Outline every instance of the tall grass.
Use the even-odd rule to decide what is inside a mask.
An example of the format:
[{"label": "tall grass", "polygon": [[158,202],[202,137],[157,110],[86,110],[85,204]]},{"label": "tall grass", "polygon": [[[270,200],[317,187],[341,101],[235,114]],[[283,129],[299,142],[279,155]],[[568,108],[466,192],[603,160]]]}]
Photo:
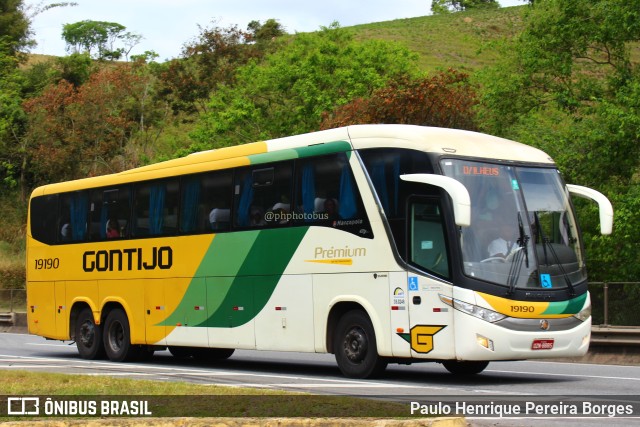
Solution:
[{"label": "tall grass", "polygon": [[0,193],[0,289],[20,288],[24,288],[25,284],[25,237],[26,207],[24,203],[20,202],[17,193]]}]

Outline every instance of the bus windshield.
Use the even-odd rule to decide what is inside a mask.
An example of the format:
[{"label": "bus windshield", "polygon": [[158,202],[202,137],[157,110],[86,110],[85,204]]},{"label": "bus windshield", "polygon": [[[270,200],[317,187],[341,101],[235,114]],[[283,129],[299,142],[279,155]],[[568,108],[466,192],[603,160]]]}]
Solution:
[{"label": "bus windshield", "polygon": [[472,218],[470,227],[462,227],[460,242],[463,256],[464,273],[471,277],[507,287],[507,293],[512,293],[518,288],[545,290],[568,288],[571,292],[574,285],[586,280],[586,271],[578,231],[567,193],[556,169],[511,166],[460,160],[445,159],[442,163],[444,173],[465,185],[471,197]]}]

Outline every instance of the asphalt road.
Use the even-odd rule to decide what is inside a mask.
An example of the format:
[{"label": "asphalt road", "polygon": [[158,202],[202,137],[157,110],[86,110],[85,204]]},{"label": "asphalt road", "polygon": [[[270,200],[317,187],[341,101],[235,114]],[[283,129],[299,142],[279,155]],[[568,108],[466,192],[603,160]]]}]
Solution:
[{"label": "asphalt road", "polygon": [[[465,378],[455,378],[439,364],[390,365],[384,377],[374,380],[359,380],[347,379],[340,374],[332,355],[319,354],[237,351],[229,360],[213,363],[179,360],[166,351],[157,352],[151,361],[142,363],[114,363],[106,360],[90,361],[81,359],[72,343],[53,341],[30,335],[0,333],[0,369],[17,369],[38,372],[53,372],[92,375],[106,375],[162,381],[180,381],[203,384],[276,389],[322,394],[360,396],[380,396],[406,402],[451,396],[464,396],[470,400],[504,398],[537,399],[547,397],[566,400],[576,399],[576,395],[597,395],[619,402],[627,400],[637,402],[640,395],[640,367],[529,361],[519,362],[493,362],[482,374]],[[528,426],[567,425],[602,425],[604,420],[609,425],[640,425],[640,418],[575,419],[505,420],[501,419],[466,417],[472,425]]]}]

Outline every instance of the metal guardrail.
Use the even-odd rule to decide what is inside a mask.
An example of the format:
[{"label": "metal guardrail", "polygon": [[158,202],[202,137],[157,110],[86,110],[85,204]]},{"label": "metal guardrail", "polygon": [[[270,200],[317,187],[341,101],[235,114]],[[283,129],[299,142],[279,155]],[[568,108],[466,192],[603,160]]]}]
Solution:
[{"label": "metal guardrail", "polygon": [[619,326],[628,327],[640,327],[640,310],[636,307],[640,307],[640,282],[589,282],[592,306],[593,324],[605,327],[615,327]]},{"label": "metal guardrail", "polygon": [[612,346],[640,346],[640,327],[613,327],[593,326],[590,341],[591,345]]},{"label": "metal guardrail", "polygon": [[13,326],[15,322],[15,313],[11,312],[9,313],[0,313],[0,325],[3,326]]},{"label": "metal guardrail", "polygon": [[0,289],[0,313],[26,312],[26,289]]}]

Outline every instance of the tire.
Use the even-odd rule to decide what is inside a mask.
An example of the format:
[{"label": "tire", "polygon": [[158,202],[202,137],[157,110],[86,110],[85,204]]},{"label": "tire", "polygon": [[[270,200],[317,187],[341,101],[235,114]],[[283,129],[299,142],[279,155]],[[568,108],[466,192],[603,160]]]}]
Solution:
[{"label": "tire", "polygon": [[128,319],[125,312],[121,309],[114,309],[108,315],[106,319],[103,338],[105,351],[109,360],[116,362],[122,362],[135,360],[139,355],[139,348],[131,344],[130,337],[130,329]]},{"label": "tire", "polygon": [[103,358],[105,354],[105,350],[103,344],[102,330],[101,326],[95,324],[93,313],[90,308],[84,308],[78,315],[75,325],[75,340],[78,351],[80,355],[83,359],[93,360]]},{"label": "tire", "polygon": [[455,375],[464,376],[479,374],[489,365],[489,361],[448,361],[442,363],[445,368],[451,373]]},{"label": "tire", "polygon": [[387,366],[387,361],[378,355],[376,339],[372,324],[366,313],[360,310],[353,310],[342,316],[337,325],[334,337],[334,350],[336,361],[340,370],[346,377],[363,379],[375,377],[381,374]]}]

